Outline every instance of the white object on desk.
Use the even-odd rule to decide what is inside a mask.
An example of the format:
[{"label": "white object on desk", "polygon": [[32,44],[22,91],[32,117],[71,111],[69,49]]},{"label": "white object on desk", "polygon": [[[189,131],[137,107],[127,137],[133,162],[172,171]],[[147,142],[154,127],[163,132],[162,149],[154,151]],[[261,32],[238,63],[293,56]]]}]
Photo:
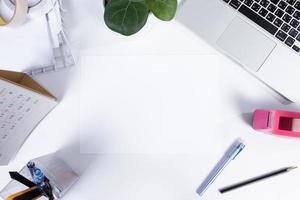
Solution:
[{"label": "white object on desk", "polygon": [[[51,63],[52,55],[52,51],[48,33],[46,20],[45,16],[43,17],[31,18],[30,15],[28,21],[21,26],[13,28],[2,27],[0,30],[0,38],[1,46],[0,53],[1,57],[0,64],[2,69],[17,71],[22,71],[31,66],[35,66],[44,65]],[[9,10],[3,6],[6,4],[2,1],[0,1],[0,10],[1,14],[10,16]]]},{"label": "white object on desk", "polygon": [[[1,59],[0,61],[1,69],[25,72],[32,75],[55,71],[74,65],[74,59],[68,47],[63,27],[62,16],[62,9],[60,0],[42,0],[29,14],[27,22],[21,26],[11,29],[13,28],[2,27],[0,30],[0,40],[2,47],[0,50]],[[6,16],[10,16],[12,11],[8,7],[7,2],[0,1],[0,13]]]},{"label": "white object on desk", "polygon": [[[38,17],[45,16],[45,14],[49,12],[53,7],[53,0],[26,0],[27,3],[28,1],[28,13],[31,18],[34,17]],[[12,10],[14,9],[16,0],[3,0],[5,4],[8,8]]]},{"label": "white object on desk", "polygon": [[15,6],[10,8],[13,13],[12,14],[10,17],[4,19],[3,15],[0,16],[0,26],[3,26],[14,27],[22,25],[26,20],[27,19],[28,5],[28,1],[26,0],[15,0]]},{"label": "white object on desk", "polygon": [[63,6],[60,0],[56,0],[53,4],[52,9],[44,16],[46,17],[49,39],[51,43],[52,51],[53,55],[52,56],[52,63],[49,65],[36,67],[36,66],[24,71],[28,74],[32,76],[39,75],[45,73],[55,72],[75,65],[75,60],[69,47],[69,46],[64,30],[62,17],[65,10],[61,7]]},{"label": "white object on desk", "polygon": [[173,154],[180,153],[198,153],[206,150],[198,147],[205,143],[215,143],[215,149],[218,141],[213,130],[217,120],[218,102],[218,57],[214,55],[207,55],[195,56],[188,56],[100,56],[81,56],[81,85],[80,102],[81,118],[80,122],[81,148],[81,153],[168,153]]},{"label": "white object on desk", "polygon": [[28,76],[22,73],[11,72],[7,71],[0,71],[0,165],[4,165],[8,164],[9,160],[15,155],[31,132],[48,113],[55,107],[57,103],[54,97],[34,81]]}]

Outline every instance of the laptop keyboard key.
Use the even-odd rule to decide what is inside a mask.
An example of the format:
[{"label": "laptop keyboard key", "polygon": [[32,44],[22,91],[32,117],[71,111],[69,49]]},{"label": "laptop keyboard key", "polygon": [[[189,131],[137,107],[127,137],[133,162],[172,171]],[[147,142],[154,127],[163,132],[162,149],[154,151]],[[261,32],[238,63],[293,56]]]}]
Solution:
[{"label": "laptop keyboard key", "polygon": [[289,35],[294,38],[297,36],[298,33],[299,32],[294,29],[292,29],[289,31]]},{"label": "laptop keyboard key", "polygon": [[297,28],[299,24],[299,21],[298,21],[294,19],[290,22],[290,25],[295,28]]},{"label": "laptop keyboard key", "polygon": [[270,2],[267,0],[261,0],[260,3],[260,5],[264,6],[262,7],[267,7],[268,6]]},{"label": "laptop keyboard key", "polygon": [[291,48],[293,48],[293,50],[297,51],[295,52],[300,52],[300,48],[298,46],[295,45]]},{"label": "laptop keyboard key", "polygon": [[299,34],[296,39],[296,40],[300,42],[300,34]]},{"label": "laptop keyboard key", "polygon": [[287,6],[287,3],[283,1],[280,1],[278,5],[280,8],[284,10]]},{"label": "laptop keyboard key", "polygon": [[300,12],[298,11],[296,11],[293,16],[294,17],[298,20],[300,20]]},{"label": "laptop keyboard key", "polygon": [[293,37],[288,37],[285,42],[285,44],[286,44],[290,47],[295,43],[295,39],[291,38]]},{"label": "laptop keyboard key", "polygon": [[295,10],[296,9],[290,6],[288,6],[285,11],[289,14],[292,15],[294,12]]},{"label": "laptop keyboard key", "polygon": [[222,0],[227,3],[231,0]]},{"label": "laptop keyboard key", "polygon": [[298,0],[297,3],[293,6],[298,10],[300,10],[300,2]]},{"label": "laptop keyboard key", "polygon": [[250,7],[253,3],[255,1],[251,0],[245,0],[244,3],[245,4]]},{"label": "laptop keyboard key", "polygon": [[241,2],[237,0],[231,0],[229,4],[230,4],[233,8],[238,9],[238,8],[241,4]]},{"label": "laptop keyboard key", "polygon": [[289,23],[291,21],[292,17],[290,15],[286,14],[282,17],[283,21],[286,21],[284,22]]},{"label": "laptop keyboard key", "polygon": [[246,6],[244,5],[243,5],[239,8],[239,12],[246,16],[247,17],[261,27],[267,31],[271,34],[273,35],[277,32],[278,28],[274,25],[270,23],[269,22],[258,15],[253,11]]},{"label": "laptop keyboard key", "polygon": [[280,18],[284,15],[284,11],[278,8],[275,13],[276,16]]},{"label": "laptop keyboard key", "polygon": [[256,3],[255,2],[251,8],[255,11],[257,12],[261,7],[259,4]]},{"label": "laptop keyboard key", "polygon": [[285,24],[287,23],[283,24],[281,28],[284,32],[288,32],[289,31],[291,27],[287,24]]},{"label": "laptop keyboard key", "polygon": [[267,15],[268,11],[266,9],[262,8],[261,8],[259,12],[260,15],[264,17]]},{"label": "laptop keyboard key", "polygon": [[281,19],[277,18],[274,22],[274,24],[278,27],[280,27],[283,23],[283,21]]},{"label": "laptop keyboard key", "polygon": [[279,30],[277,34],[276,35],[276,36],[279,40],[284,41],[287,37],[288,35],[284,32],[281,30]]},{"label": "laptop keyboard key", "polygon": [[276,17],[274,17],[276,16],[271,13],[269,13],[266,18],[268,21],[273,22]]},{"label": "laptop keyboard key", "polygon": [[277,8],[274,4],[270,4],[267,9],[268,10],[273,13],[276,9]]}]

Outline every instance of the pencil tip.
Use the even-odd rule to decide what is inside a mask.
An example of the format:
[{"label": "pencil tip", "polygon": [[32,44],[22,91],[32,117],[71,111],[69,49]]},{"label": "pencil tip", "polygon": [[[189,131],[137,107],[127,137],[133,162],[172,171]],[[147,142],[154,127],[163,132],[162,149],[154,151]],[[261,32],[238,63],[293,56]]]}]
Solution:
[{"label": "pencil tip", "polygon": [[288,171],[290,171],[297,168],[297,166],[290,166],[292,167],[288,167]]}]

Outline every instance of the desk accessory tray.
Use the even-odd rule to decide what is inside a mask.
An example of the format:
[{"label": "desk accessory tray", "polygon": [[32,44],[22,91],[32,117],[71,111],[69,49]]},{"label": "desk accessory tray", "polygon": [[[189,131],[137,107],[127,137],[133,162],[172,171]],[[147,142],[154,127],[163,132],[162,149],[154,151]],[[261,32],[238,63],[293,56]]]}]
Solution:
[{"label": "desk accessory tray", "polygon": [[[54,199],[61,199],[71,187],[78,179],[78,175],[74,172],[72,168],[68,165],[54,153],[34,159],[27,163],[34,163],[35,166],[42,171],[42,172],[48,179],[51,186]],[[29,188],[15,180],[11,180],[0,192],[0,199],[5,200],[12,195]],[[27,164],[20,171],[19,173],[30,181],[34,182],[30,171]],[[38,199],[49,199],[44,196],[42,196]]]}]

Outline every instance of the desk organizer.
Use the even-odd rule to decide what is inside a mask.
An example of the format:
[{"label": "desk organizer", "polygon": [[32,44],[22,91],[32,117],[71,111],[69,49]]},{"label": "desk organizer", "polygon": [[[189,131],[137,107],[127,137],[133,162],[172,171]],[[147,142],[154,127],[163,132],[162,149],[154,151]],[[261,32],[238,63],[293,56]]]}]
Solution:
[{"label": "desk organizer", "polygon": [[[50,154],[45,156],[34,159],[27,163],[34,163],[35,167],[41,170],[41,171],[49,181],[50,186],[48,186],[52,189],[53,199],[45,197],[47,196],[42,196],[37,199],[48,200],[57,199],[61,199],[71,187],[78,179],[78,175],[74,172],[72,168],[54,154]],[[16,180],[11,180],[0,192],[0,199],[5,200],[9,200],[12,195],[22,192],[30,190],[30,189]],[[34,179],[29,169],[28,164],[26,164],[19,173],[20,174],[32,182],[36,183],[36,179]]]}]

